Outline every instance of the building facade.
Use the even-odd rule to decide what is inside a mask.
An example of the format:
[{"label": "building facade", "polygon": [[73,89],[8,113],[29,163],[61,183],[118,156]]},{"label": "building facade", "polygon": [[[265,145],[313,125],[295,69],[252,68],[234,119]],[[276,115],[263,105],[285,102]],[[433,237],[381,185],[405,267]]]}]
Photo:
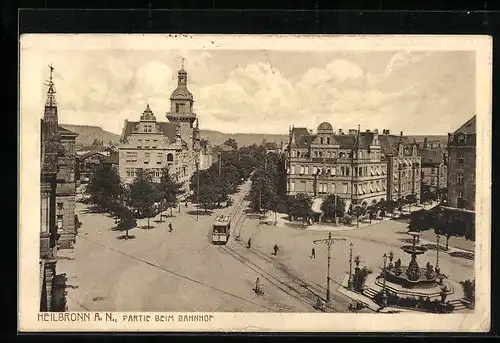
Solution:
[{"label": "building facade", "polygon": [[360,132],[360,130],[351,130],[347,135],[340,131],[335,133],[330,123],[324,122],[319,125],[315,134],[305,128],[291,128],[289,132],[289,141],[286,153],[287,194],[292,195],[303,193],[316,197],[322,197],[328,194],[336,194],[354,205],[369,206],[387,198],[387,166],[383,157],[377,131]]},{"label": "building facade", "polygon": [[[47,98],[44,109],[44,116],[41,122],[41,166],[40,181],[41,185],[40,200],[40,311],[64,311],[65,307],[64,296],[64,277],[56,274],[57,256],[58,248],[63,248],[66,242],[62,242],[63,238],[74,241],[74,236],[68,237],[65,230],[71,230],[71,225],[65,225],[64,218],[60,218],[59,203],[65,204],[69,201],[61,191],[61,186],[69,182],[74,176],[69,175],[74,168],[74,160],[68,152],[68,141],[74,141],[75,133],[65,130],[58,125],[58,110],[55,95],[55,89],[52,76],[53,68],[50,66],[50,79],[48,83]],[[74,228],[74,192],[73,195],[73,212],[65,215],[73,217],[71,222]],[[71,205],[66,208],[71,209]]]},{"label": "building facade", "polygon": [[177,87],[170,96],[171,107],[167,114],[168,122],[156,121],[156,117],[148,104],[140,117],[140,121],[126,121],[124,127],[119,148],[119,173],[122,180],[126,183],[130,183],[136,175],[138,168],[151,172],[155,180],[159,181],[163,168],[168,168],[170,173],[176,175],[179,182],[183,183],[185,191],[189,191],[189,181],[198,166],[209,164],[210,157],[206,157],[205,150],[201,148],[197,116],[193,111],[194,98],[187,86],[187,73],[182,67],[178,74],[178,83]]},{"label": "building facade", "polygon": [[387,190],[386,199],[391,200],[396,200],[413,195],[418,199],[420,198],[421,178],[421,158],[418,154],[418,145],[415,140],[411,141],[406,137],[404,137],[402,130],[399,136],[391,135],[389,130],[383,130],[383,134],[378,136],[387,168]]},{"label": "building facade", "polygon": [[476,117],[474,116],[453,133],[448,134],[448,144],[447,148],[448,154],[448,195],[447,204],[451,207],[475,211],[475,198],[476,184],[475,180],[476,158]]},{"label": "building facade", "polygon": [[419,149],[419,153],[422,163],[422,186],[426,186],[430,190],[434,192],[447,188],[447,156],[445,148],[441,146],[440,141],[428,142],[426,137],[423,144]]}]

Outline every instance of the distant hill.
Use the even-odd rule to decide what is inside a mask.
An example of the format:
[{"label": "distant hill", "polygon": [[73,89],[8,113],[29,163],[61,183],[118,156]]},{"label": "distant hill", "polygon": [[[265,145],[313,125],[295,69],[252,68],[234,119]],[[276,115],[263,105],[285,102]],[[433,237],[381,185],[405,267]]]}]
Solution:
[{"label": "distant hill", "polygon": [[275,142],[279,145],[282,141],[285,145],[288,140],[288,135],[270,134],[264,134],[242,133],[237,133],[233,134],[223,133],[217,131],[207,130],[200,130],[200,134],[202,139],[208,140],[212,146],[217,145],[222,145],[227,139],[231,138],[235,139],[239,147],[252,145],[253,144],[261,144],[264,140],[268,142]]},{"label": "distant hill", "polygon": [[[282,141],[285,146],[288,141],[288,135],[270,134],[238,133],[231,134],[210,130],[200,130],[201,138],[209,141],[211,146],[221,145],[230,138],[235,139],[239,147],[255,144],[259,145],[264,141],[277,143],[279,145]],[[79,148],[91,146],[95,139],[101,140],[105,145],[111,141],[114,145],[119,145],[120,135],[104,130],[100,127],[96,126],[77,125],[65,124],[60,124],[61,126],[78,134],[76,141],[77,150]],[[415,138],[418,143],[422,143],[426,136],[429,142],[438,140],[444,148],[447,143],[448,135],[413,135],[408,137],[411,139]]]},{"label": "distant hill", "polygon": [[120,136],[111,132],[104,130],[101,127],[95,126],[77,125],[65,124],[59,124],[63,127],[78,134],[78,136],[76,139],[76,148],[79,149],[79,148],[91,146],[95,139],[101,140],[105,144],[111,142],[115,145],[118,145],[119,143]]}]

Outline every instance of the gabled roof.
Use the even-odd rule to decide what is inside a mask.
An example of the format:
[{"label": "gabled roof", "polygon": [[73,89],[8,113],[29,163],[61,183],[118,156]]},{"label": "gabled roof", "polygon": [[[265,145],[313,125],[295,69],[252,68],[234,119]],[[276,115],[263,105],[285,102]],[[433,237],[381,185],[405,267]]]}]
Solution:
[{"label": "gabled roof", "polygon": [[101,157],[105,157],[107,156],[98,151],[89,151],[82,154],[78,154],[78,156],[79,160],[83,160],[89,157],[97,154],[103,156]]},{"label": "gabled roof", "polygon": [[[167,137],[170,142],[175,142],[178,123],[162,122],[155,122],[158,131],[162,133],[166,137]],[[125,140],[134,133],[138,133],[139,122],[133,121],[125,121],[125,125],[122,139]]]},{"label": "gabled roof", "polygon": [[378,139],[379,137],[379,143],[381,147],[383,152],[386,154],[390,154],[397,153],[398,151],[398,145],[400,141],[401,141],[404,147],[409,147],[412,143],[408,137],[402,136],[379,134]]},{"label": "gabled roof", "polygon": [[299,128],[293,128],[292,131],[292,146],[308,148],[314,138],[314,136],[310,135],[309,131],[305,128],[297,127]]},{"label": "gabled roof", "polygon": [[465,123],[458,129],[454,132],[455,134],[459,133],[474,134],[476,133],[476,115],[475,115]]},{"label": "gabled roof", "polygon": [[418,154],[421,156],[421,162],[423,166],[428,165],[439,164],[444,161],[443,160],[444,156],[444,152],[443,149],[421,149]]}]

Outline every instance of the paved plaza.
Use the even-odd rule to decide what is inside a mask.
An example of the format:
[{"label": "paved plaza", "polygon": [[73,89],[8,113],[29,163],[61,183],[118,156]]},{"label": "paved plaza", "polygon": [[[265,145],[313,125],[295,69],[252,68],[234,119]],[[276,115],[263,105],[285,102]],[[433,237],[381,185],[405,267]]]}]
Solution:
[{"label": "paved plaza", "polygon": [[[327,245],[313,243],[314,240],[327,238],[328,228],[308,227],[287,223],[279,213],[277,225],[269,225],[256,218],[242,214],[227,246],[211,245],[211,224],[217,212],[227,213],[228,209],[215,210],[209,216],[200,211],[197,221],[195,207],[191,205],[173,211],[173,216],[159,223],[159,216],[151,220],[153,229],[142,229],[148,220],[138,220],[138,227],[128,233],[135,238],[127,240],[117,239],[124,234],[112,229],[115,225],[113,219],[103,214],[88,213],[86,206],[78,203],[76,211],[82,224],[74,251],[62,250],[58,271],[68,275],[68,311],[90,310],[95,311],[150,311],[313,312],[316,297],[326,298]],[[331,304],[328,311],[345,312],[351,300],[336,290],[349,271],[349,244],[353,242],[353,256],[361,255],[360,267],[369,266],[375,274],[381,271],[382,255],[391,251],[406,265],[411,258],[400,249],[407,238],[407,222],[388,220],[345,230],[332,232],[333,236],[348,239],[334,244],[331,251]],[[455,281],[474,278],[474,261],[452,256],[440,251],[439,263],[442,272]],[[436,264],[436,251],[430,250],[417,259],[422,267],[428,262]],[[235,197],[234,211],[242,212],[245,207],[238,206],[249,184],[247,182]],[[256,277],[260,278],[265,294],[259,297],[253,290]],[[249,237],[253,243],[251,249],[245,248]],[[272,254],[275,243],[279,248],[277,255]],[[316,258],[310,257],[313,246],[316,252]],[[173,224],[173,232],[168,231],[168,222]],[[234,240],[239,233],[242,241]]]}]

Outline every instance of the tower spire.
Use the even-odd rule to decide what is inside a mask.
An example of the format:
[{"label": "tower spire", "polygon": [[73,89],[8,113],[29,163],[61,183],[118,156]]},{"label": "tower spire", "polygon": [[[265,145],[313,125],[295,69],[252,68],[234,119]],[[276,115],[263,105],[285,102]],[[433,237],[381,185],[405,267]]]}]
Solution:
[{"label": "tower spire", "polygon": [[182,58],[181,61],[181,69],[184,69],[184,64],[185,58]]},{"label": "tower spire", "polygon": [[50,71],[50,75],[49,79],[45,85],[47,85],[48,86],[47,97],[45,105],[47,107],[56,107],[57,105],[55,97],[55,93],[56,93],[53,80],[53,74],[54,68],[51,63],[48,67],[49,67]]}]

